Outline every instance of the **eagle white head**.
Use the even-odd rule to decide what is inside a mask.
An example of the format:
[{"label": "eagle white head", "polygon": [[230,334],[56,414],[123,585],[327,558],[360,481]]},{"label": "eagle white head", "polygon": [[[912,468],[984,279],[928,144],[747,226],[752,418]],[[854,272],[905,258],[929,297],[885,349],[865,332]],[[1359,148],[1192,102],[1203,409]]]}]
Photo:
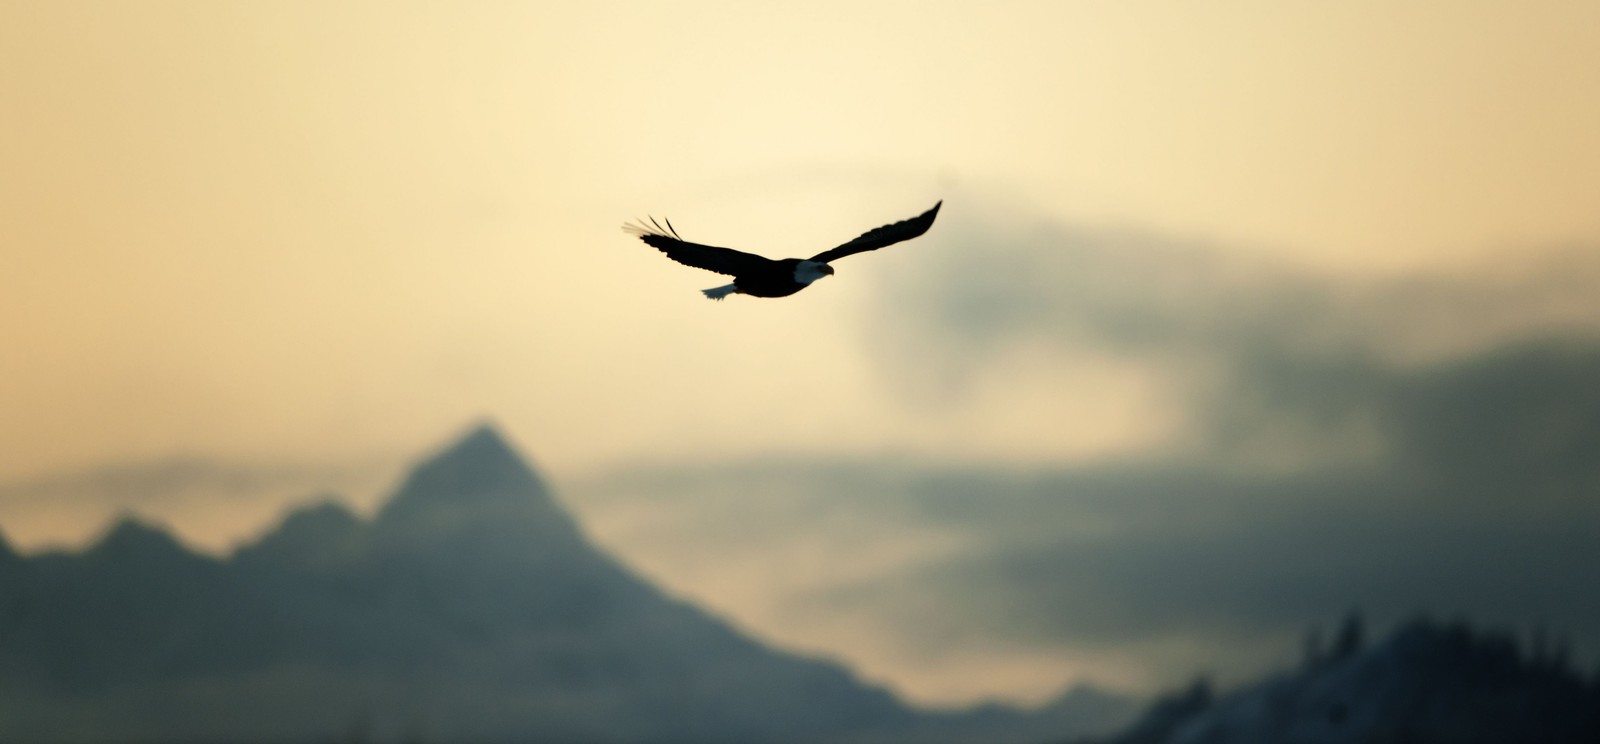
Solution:
[{"label": "eagle white head", "polygon": [[796,266],[794,273],[794,279],[798,283],[807,285],[825,276],[834,275],[834,269],[826,263],[810,260],[802,260]]}]

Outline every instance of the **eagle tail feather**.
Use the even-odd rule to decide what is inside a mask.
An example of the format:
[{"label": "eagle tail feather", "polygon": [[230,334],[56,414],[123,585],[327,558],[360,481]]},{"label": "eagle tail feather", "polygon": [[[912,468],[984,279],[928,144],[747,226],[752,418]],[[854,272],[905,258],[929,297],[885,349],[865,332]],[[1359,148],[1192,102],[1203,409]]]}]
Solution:
[{"label": "eagle tail feather", "polygon": [[713,300],[720,301],[729,295],[737,292],[737,288],[736,284],[728,284],[723,286],[702,290],[705,296]]}]

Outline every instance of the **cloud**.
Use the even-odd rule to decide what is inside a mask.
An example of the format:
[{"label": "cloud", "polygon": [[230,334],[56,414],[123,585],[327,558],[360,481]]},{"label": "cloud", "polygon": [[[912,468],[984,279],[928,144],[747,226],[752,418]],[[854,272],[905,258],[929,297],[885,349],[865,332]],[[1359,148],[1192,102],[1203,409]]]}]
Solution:
[{"label": "cloud", "polygon": [[974,560],[924,569],[928,585],[977,600],[962,605],[1016,633],[1081,642],[1124,642],[1171,633],[1283,634],[1355,603],[1392,616],[1413,610],[1460,611],[1525,623],[1556,622],[1600,648],[1600,602],[1581,599],[1584,569],[1600,557],[1600,508],[1592,499],[1600,478],[1600,302],[1600,251],[1577,247],[1446,273],[1392,277],[1334,276],[1208,245],[1128,230],[1095,230],[979,217],[938,247],[942,255],[887,281],[883,333],[909,339],[902,347],[884,344],[884,363],[912,375],[919,366],[894,353],[935,360],[960,378],[1008,377],[1006,347],[1045,345],[1064,354],[1109,354],[1163,373],[1190,421],[1183,446],[1130,454],[1128,464],[1064,469],[1010,488],[1001,513],[992,497],[948,502],[965,505],[944,521],[982,532],[990,550]]},{"label": "cloud", "polygon": [[1264,252],[1128,227],[1078,226],[992,207],[979,199],[974,207],[946,209],[939,230],[912,260],[881,276],[882,322],[874,338],[902,337],[919,351],[942,351],[980,361],[988,356],[968,353],[1030,340],[1130,354],[1233,353],[1262,346],[1305,355],[1362,351],[1393,360],[1427,361],[1481,350],[1489,345],[1544,328],[1600,330],[1600,246],[1569,245],[1515,259],[1501,258],[1432,272],[1385,276],[1334,273],[1277,259]]},{"label": "cloud", "polygon": [[[1089,363],[1114,364],[1124,378],[1153,380],[1154,399],[1181,420],[1164,443],[1215,457],[1296,464],[1371,455],[1384,444],[1373,440],[1374,410],[1406,375],[1537,338],[1600,340],[1600,249],[1578,246],[1427,274],[1368,276],[1330,273],[1199,240],[1176,238],[1129,228],[1085,228],[1004,213],[981,204],[966,212],[951,209],[942,234],[922,255],[880,275],[881,306],[871,313],[864,344],[889,389],[917,405],[995,405],[987,391],[1010,386],[1029,396],[1041,359],[1061,378]],[[1150,418],[1150,405],[1126,413]],[[1080,390],[1077,396],[1091,399],[1103,391]]]}]

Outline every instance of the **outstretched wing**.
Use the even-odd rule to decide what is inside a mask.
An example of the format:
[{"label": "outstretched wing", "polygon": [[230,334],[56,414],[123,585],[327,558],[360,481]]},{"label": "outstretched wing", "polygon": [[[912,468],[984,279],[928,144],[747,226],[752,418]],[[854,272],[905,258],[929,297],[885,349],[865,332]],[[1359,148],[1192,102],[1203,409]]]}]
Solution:
[{"label": "outstretched wing", "polygon": [[736,277],[760,269],[776,262],[764,257],[731,249],[686,242],[679,237],[668,219],[665,229],[651,217],[646,225],[644,221],[624,225],[623,230],[640,238],[643,242],[656,248],[678,263]]},{"label": "outstretched wing", "polygon": [[942,200],[931,209],[916,217],[873,229],[844,244],[813,256],[810,260],[827,263],[849,255],[874,250],[917,237],[926,232],[932,225],[942,204]]}]

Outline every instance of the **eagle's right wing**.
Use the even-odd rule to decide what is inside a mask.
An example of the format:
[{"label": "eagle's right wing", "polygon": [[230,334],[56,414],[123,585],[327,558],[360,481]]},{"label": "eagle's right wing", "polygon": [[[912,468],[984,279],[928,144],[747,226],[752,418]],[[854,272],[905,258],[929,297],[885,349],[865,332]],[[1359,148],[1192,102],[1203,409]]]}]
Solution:
[{"label": "eagle's right wing", "polygon": [[764,257],[727,248],[717,247],[688,242],[680,239],[668,220],[665,229],[651,217],[648,224],[642,222],[623,225],[624,231],[637,236],[644,242],[656,248],[678,263],[732,276],[737,276],[760,270],[776,262]]},{"label": "eagle's right wing", "polygon": [[844,244],[813,256],[810,260],[824,263],[828,263],[853,254],[875,250],[920,236],[931,227],[942,205],[942,199],[932,208],[918,216],[873,229]]}]

